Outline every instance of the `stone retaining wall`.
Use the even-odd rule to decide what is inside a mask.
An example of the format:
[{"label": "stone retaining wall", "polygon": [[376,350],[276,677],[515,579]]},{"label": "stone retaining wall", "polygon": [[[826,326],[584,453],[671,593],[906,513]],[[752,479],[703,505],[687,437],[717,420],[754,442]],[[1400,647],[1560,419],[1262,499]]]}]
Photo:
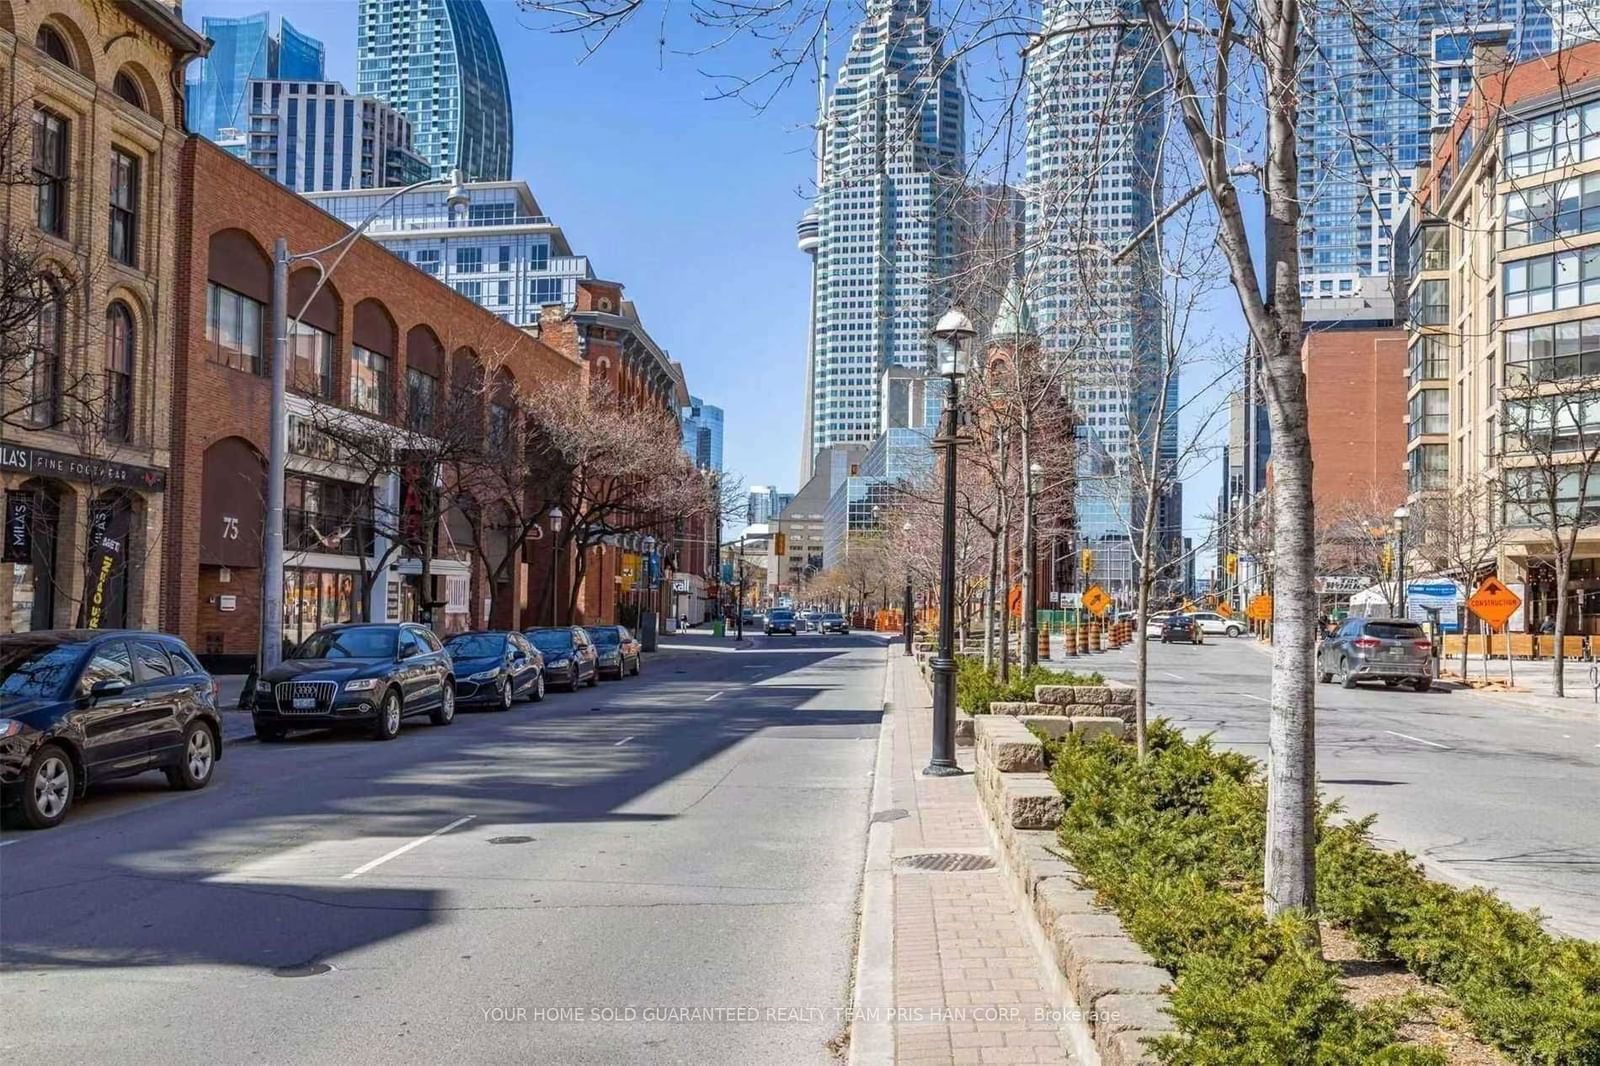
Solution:
[{"label": "stone retaining wall", "polygon": [[1030,723],[1058,738],[1068,732],[1122,732],[1123,719],[1104,715],[1071,716],[1065,709],[1079,705],[1056,702],[1043,704],[1056,709],[1041,716],[984,715],[975,717],[976,781],[981,806],[999,846],[1001,864],[1040,927],[1065,984],[1085,1018],[1104,1066],[1151,1066],[1158,1061],[1143,1041],[1175,1030],[1168,1013],[1171,977],[1129,938],[1115,915],[1097,906],[1075,868],[1059,852],[1056,830],[1063,812],[1063,799],[1045,771],[1044,746],[1029,728]]}]

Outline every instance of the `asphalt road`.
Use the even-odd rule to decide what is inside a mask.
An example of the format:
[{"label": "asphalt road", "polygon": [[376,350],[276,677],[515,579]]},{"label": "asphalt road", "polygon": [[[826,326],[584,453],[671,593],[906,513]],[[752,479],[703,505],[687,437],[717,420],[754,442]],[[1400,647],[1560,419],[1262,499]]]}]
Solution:
[{"label": "asphalt road", "polygon": [[0,833],[0,1053],[6,1060],[309,1064],[420,1063],[828,1063],[846,994],[882,687],[883,642],[873,637],[760,637],[734,652],[729,641],[674,636],[637,678],[496,713],[463,713],[448,729],[410,720],[394,743],[329,734],[229,747],[208,790],[176,795],[154,774],[93,793],[57,831]]},{"label": "asphalt road", "polygon": [[[1317,687],[1317,769],[1325,793],[1342,797],[1352,815],[1378,814],[1375,833],[1384,842],[1416,854],[1437,877],[1491,887],[1516,906],[1542,909],[1554,930],[1600,939],[1600,715],[1583,712],[1540,714],[1462,691],[1416,692],[1365,683],[1353,691],[1327,683]],[[1215,637],[1203,646],[1150,642],[1150,692],[1154,711],[1192,732],[1213,732],[1224,745],[1266,759],[1271,651],[1249,640]],[[1094,666],[1109,677],[1132,680],[1135,655],[1132,648],[1069,661],[1075,667]]]}]

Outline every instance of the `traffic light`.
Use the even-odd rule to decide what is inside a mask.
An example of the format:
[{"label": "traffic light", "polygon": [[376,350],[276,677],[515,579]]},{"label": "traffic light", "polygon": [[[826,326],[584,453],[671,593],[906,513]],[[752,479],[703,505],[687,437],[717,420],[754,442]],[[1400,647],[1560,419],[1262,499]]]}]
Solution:
[{"label": "traffic light", "polygon": [[1394,550],[1392,546],[1387,544],[1383,546],[1380,557],[1380,573],[1382,577],[1386,578],[1392,575],[1394,567]]},{"label": "traffic light", "polygon": [[787,554],[787,538],[785,533],[780,531],[774,535],[773,548],[773,553],[778,556],[783,556]]},{"label": "traffic light", "polygon": [[1230,576],[1236,576],[1238,567],[1238,555],[1229,553],[1225,559],[1225,567],[1226,573]]},{"label": "traffic light", "polygon": [[1080,570],[1083,575],[1087,575],[1092,571],[1094,560],[1094,552],[1090,549],[1082,549],[1080,552]]}]

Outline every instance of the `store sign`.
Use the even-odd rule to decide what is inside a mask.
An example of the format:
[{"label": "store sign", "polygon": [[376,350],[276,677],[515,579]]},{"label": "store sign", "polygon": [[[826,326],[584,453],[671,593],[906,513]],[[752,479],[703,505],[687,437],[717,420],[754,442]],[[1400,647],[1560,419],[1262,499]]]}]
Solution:
[{"label": "store sign", "polygon": [[[94,546],[89,557],[87,602],[85,614],[85,627],[91,629],[102,628],[112,592],[111,583],[122,556],[122,540],[105,533],[99,533],[94,540]],[[110,510],[103,512],[109,522]]]},{"label": "store sign", "polygon": [[142,491],[163,492],[166,486],[166,471],[89,457],[77,456],[35,448],[12,445],[0,445],[0,470],[13,471],[32,476],[53,477],[108,486],[122,486]]},{"label": "store sign", "polygon": [[1364,591],[1371,583],[1368,579],[1355,575],[1317,575],[1317,590],[1320,595],[1352,595]]},{"label": "store sign", "polygon": [[7,492],[5,503],[4,530],[4,547],[3,558],[5,562],[27,564],[33,562],[32,524],[34,497],[33,492]]}]

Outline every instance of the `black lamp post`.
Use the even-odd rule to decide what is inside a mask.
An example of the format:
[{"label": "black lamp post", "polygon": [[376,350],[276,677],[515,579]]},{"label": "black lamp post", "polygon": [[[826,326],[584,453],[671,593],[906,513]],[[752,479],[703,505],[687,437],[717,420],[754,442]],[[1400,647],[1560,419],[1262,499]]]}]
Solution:
[{"label": "black lamp post", "polygon": [[962,376],[962,345],[977,334],[968,317],[954,307],[941,317],[932,334],[944,344],[938,373],[947,380],[942,431],[934,443],[944,450],[944,473],[937,652],[930,663],[933,680],[933,729],[930,763],[922,773],[932,776],[948,776],[962,773],[955,758],[955,664],[953,644],[953,620],[955,593],[955,543],[957,448],[959,444],[959,383]]},{"label": "black lamp post", "polygon": [[[912,655],[912,645],[914,632],[913,613],[913,593],[911,569],[908,561],[906,568],[906,580],[904,592],[903,611],[903,621],[904,655],[908,656]],[[912,524],[908,521],[904,523],[902,530],[908,542],[912,529]]]},{"label": "black lamp post", "polygon": [[1402,618],[1406,617],[1405,552],[1405,523],[1409,515],[1408,509],[1403,504],[1393,511],[1397,543],[1397,556],[1396,565],[1398,616]]}]

